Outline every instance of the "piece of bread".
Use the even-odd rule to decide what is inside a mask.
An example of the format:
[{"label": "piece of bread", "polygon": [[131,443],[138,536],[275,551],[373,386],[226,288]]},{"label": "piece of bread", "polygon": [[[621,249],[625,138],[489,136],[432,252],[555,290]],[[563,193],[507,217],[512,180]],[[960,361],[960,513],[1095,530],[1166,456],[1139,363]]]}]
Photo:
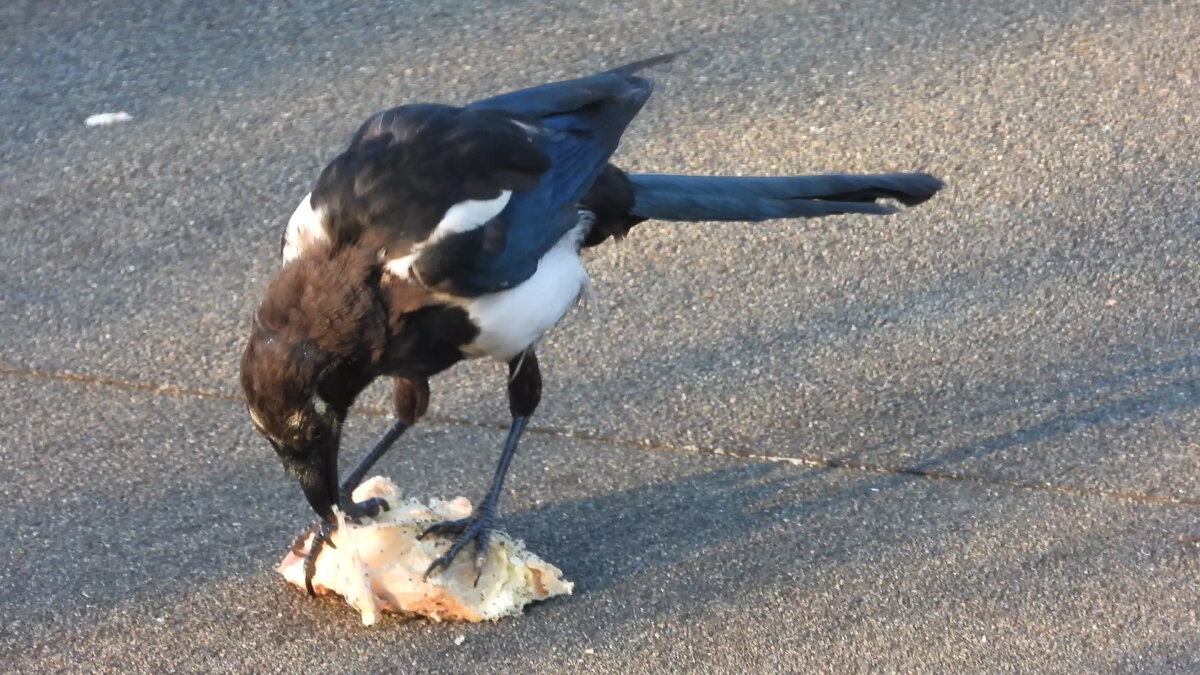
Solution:
[{"label": "piece of bread", "polygon": [[[427,506],[413,499],[401,499],[393,482],[377,475],[361,484],[352,495],[357,503],[376,496],[385,499],[391,507],[373,519],[364,519],[361,524],[346,521],[338,512],[339,526],[331,537],[336,548],[325,546],[318,557],[312,586],[318,594],[337,593],[360,612],[364,625],[374,625],[382,611],[424,616],[435,620],[484,621],[519,614],[528,603],[572,592],[573,584],[563,579],[561,571],[527,550],[522,543],[497,530],[492,532],[482,574],[476,586],[473,566],[474,544],[468,544],[447,570],[433,573],[426,581],[423,576],[430,563],[451,547],[451,538],[436,535],[420,541],[416,537],[429,525],[439,521],[466,518],[472,513],[472,504],[462,496],[452,501],[432,500]],[[305,585],[303,556],[290,551],[276,569],[287,581],[303,589]],[[305,552],[312,543],[312,535],[304,543]]]}]

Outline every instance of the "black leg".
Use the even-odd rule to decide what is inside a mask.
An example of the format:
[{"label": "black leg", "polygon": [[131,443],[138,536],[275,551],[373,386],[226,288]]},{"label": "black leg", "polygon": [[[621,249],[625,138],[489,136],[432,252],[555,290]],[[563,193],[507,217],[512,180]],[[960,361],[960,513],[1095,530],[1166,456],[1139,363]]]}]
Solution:
[{"label": "black leg", "polygon": [[527,422],[540,401],[542,382],[536,356],[529,350],[510,361],[508,391],[510,408],[513,418],[491,486],[483,499],[476,507],[471,517],[461,520],[438,523],[429,527],[420,535],[421,539],[431,534],[453,534],[457,535],[450,549],[431,564],[425,573],[426,577],[437,569],[447,569],[458,554],[468,543],[475,541],[475,553],[474,566],[478,583],[486,556],[491,531],[496,515],[499,497],[503,487],[503,483]]},{"label": "black leg", "polygon": [[340,487],[341,499],[340,506],[345,514],[352,519],[375,516],[382,510],[386,510],[390,507],[385,501],[379,498],[373,498],[360,502],[354,502],[351,496],[353,491],[362,481],[367,473],[390,448],[409,426],[403,422],[398,420],[393,425],[368,453],[354,470],[345,478]]},{"label": "black leg", "polygon": [[410,426],[403,421],[397,420],[385,434],[361,461],[357,467],[346,476],[341,485],[342,494],[350,494],[362,481],[366,474],[391,447],[395,442],[406,430]]},{"label": "black leg", "polygon": [[393,406],[398,419],[351,473],[345,478],[340,487],[342,510],[351,518],[376,515],[381,508],[385,510],[389,507],[382,500],[374,499],[359,503],[352,502],[350,495],[362,481],[370,470],[404,432],[407,428],[415,424],[420,417],[426,412],[429,399],[429,387],[427,378],[411,377],[394,377]]}]

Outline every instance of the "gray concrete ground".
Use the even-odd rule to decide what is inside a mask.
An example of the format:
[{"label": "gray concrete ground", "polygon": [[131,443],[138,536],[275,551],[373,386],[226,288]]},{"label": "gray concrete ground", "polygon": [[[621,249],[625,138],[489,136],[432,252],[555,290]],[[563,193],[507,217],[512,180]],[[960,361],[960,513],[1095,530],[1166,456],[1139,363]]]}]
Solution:
[{"label": "gray concrete ground", "polygon": [[[538,2],[56,2],[11,0],[0,7],[0,187],[6,216],[0,219],[0,532],[0,663],[10,671],[790,672],[1195,672],[1200,670],[1200,545],[1179,538],[1200,531],[1200,180],[1200,4],[1117,0],[705,2],[610,2],[558,7]],[[469,99],[687,46],[693,51],[657,75],[660,87],[618,157],[630,169],[706,173],[932,170],[951,186],[930,204],[895,217],[701,226],[650,224],[590,259],[601,302],[555,331],[542,351],[548,393],[512,473],[504,526],[564,569],[578,592],[490,626],[387,621],[368,630],[340,603],[307,600],[270,571],[306,515],[300,495],[250,428],[237,397],[236,365],[249,314],[274,267],[280,227],[316,174],[366,114],[401,101]],[[414,495],[479,495],[497,456],[506,414],[500,367],[475,362],[435,381],[433,417],[380,466]],[[347,446],[362,449],[384,428],[382,390],[372,390]],[[87,129],[88,114],[126,109],[133,122]]]}]

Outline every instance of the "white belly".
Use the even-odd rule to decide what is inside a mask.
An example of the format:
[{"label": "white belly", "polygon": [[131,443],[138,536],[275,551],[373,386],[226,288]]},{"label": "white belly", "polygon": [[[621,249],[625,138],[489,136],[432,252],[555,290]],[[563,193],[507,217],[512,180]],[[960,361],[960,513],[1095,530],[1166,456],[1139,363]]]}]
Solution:
[{"label": "white belly", "polygon": [[534,344],[570,310],[587,284],[587,275],[579,256],[579,243],[591,224],[587,218],[565,235],[540,261],[536,272],[532,277],[512,289],[471,299],[459,299],[455,303],[465,308],[481,332],[476,340],[463,350],[471,358],[487,356],[506,362]]}]

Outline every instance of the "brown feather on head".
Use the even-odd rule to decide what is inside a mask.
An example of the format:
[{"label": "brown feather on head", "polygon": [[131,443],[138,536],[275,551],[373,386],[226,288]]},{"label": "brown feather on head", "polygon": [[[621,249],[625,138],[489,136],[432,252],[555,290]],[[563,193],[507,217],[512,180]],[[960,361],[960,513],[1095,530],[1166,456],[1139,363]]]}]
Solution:
[{"label": "brown feather on head", "polygon": [[333,415],[339,424],[354,397],[360,392],[341,387],[333,390],[320,385],[325,374],[352,368],[361,377],[337,378],[341,381],[368,383],[373,375],[372,367],[380,358],[386,343],[386,314],[376,291],[379,269],[377,261],[357,248],[343,248],[320,255],[310,254],[286,264],[272,280],[254,318],[250,337],[242,358],[242,384],[256,428],[279,445],[302,442],[317,420],[313,416]]},{"label": "brown feather on head", "polygon": [[334,518],[333,506],[339,503],[337,459],[341,426],[354,399],[373,379],[387,342],[386,311],[377,289],[381,267],[378,258],[357,247],[324,247],[287,263],[272,280],[254,317],[251,334],[241,361],[241,381],[254,427],[267,438],[282,460],[285,469],[297,477],[313,509],[329,522]]}]

